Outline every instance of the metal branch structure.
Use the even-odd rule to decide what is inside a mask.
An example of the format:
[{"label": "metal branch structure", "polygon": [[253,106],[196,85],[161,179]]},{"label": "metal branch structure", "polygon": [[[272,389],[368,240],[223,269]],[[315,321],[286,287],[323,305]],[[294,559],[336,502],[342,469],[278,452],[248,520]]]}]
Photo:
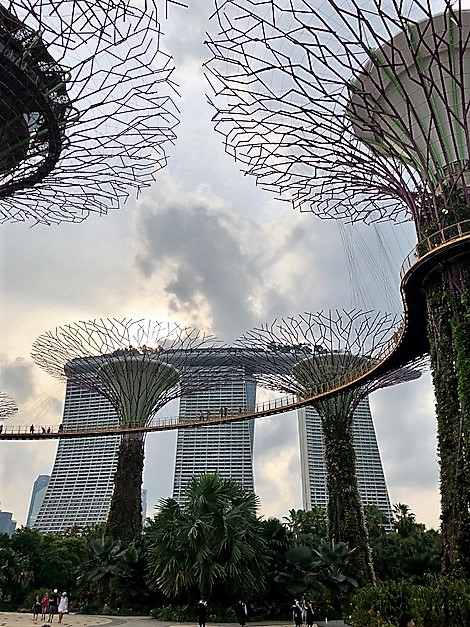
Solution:
[{"label": "metal branch structure", "polygon": [[[356,370],[361,371],[366,363],[373,364],[386,346],[397,329],[397,319],[391,315],[355,310],[329,310],[316,313],[305,313],[294,317],[284,318],[248,331],[234,345],[265,354],[264,363],[258,360],[251,366],[258,384],[269,389],[292,393],[301,397],[310,395],[315,388],[326,382],[343,382],[350,381]],[[417,364],[391,371],[365,384],[312,403],[321,418],[325,450],[325,462],[327,474],[329,532],[331,540],[345,542],[356,549],[354,556],[356,570],[360,583],[374,582],[374,574],[363,510],[361,504],[357,481],[352,426],[354,412],[360,401],[375,390],[419,378],[422,368]]]},{"label": "metal branch structure", "polygon": [[[213,338],[193,328],[148,320],[125,319],[100,319],[65,325],[42,335],[33,343],[32,356],[35,362],[55,377],[68,380],[74,384],[93,390],[107,398],[115,408],[122,424],[130,428],[146,426],[158,410],[171,400],[220,384],[214,363],[219,345]],[[107,525],[109,533],[125,542],[131,541],[141,531],[141,489],[144,455],[144,433],[131,431],[122,436],[119,452],[114,491]]]},{"label": "metal branch structure", "polygon": [[[249,173],[301,209],[324,217],[367,221],[413,219],[418,238],[417,257],[434,254],[424,243],[427,237],[438,243],[446,240],[440,234],[465,231],[470,224],[470,14],[459,1],[367,3],[357,0],[327,0],[318,4],[305,0],[226,0],[218,3],[214,20],[220,30],[208,39],[212,55],[206,67],[214,88],[215,128],[223,134],[228,149]],[[435,261],[416,289],[424,295],[427,333],[436,400],[440,470],[444,572],[470,577],[470,307],[470,264],[466,248],[458,243],[442,263]]]},{"label": "metal branch structure", "polygon": [[92,212],[101,214],[120,206],[132,189],[138,191],[152,182],[157,171],[166,165],[165,143],[173,141],[177,115],[174,103],[175,87],[171,78],[172,71],[171,58],[159,50],[161,34],[154,1],[118,0],[112,3],[107,0],[13,0],[0,6],[0,222],[21,221],[49,224],[65,221],[80,222]]},{"label": "metal branch structure", "polygon": [[413,2],[363,4],[359,0],[313,3],[306,0],[220,0],[214,20],[219,27],[207,42],[213,57],[207,62],[208,76],[213,86],[216,128],[224,137],[227,150],[264,186],[291,200],[298,209],[326,217],[368,221],[413,218],[419,228],[433,219],[441,226],[443,208],[449,209],[456,185],[465,190],[469,139],[467,113],[469,95],[462,64],[470,49],[468,37],[470,14],[449,2],[440,3],[446,12],[434,19],[431,3]]},{"label": "metal branch structure", "polygon": [[[0,392],[0,421],[8,418],[18,411],[18,407],[12,398],[4,392]],[[0,424],[0,434],[3,430],[3,425]]]}]

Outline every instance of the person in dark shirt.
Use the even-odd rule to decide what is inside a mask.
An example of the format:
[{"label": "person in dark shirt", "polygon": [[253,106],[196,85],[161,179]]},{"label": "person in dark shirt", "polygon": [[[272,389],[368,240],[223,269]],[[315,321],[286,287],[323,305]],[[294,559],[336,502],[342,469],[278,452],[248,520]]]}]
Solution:
[{"label": "person in dark shirt", "polygon": [[239,624],[241,627],[245,627],[247,619],[247,607],[245,603],[241,600],[237,605],[236,610],[236,614],[237,620]]},{"label": "person in dark shirt", "polygon": [[198,619],[198,623],[200,627],[205,627],[206,622],[207,618],[207,601],[202,597],[198,604],[197,609]]},{"label": "person in dark shirt", "polygon": [[59,597],[57,589],[53,589],[55,590],[49,595],[49,615],[48,622],[52,623],[54,615],[57,614],[58,602]]}]

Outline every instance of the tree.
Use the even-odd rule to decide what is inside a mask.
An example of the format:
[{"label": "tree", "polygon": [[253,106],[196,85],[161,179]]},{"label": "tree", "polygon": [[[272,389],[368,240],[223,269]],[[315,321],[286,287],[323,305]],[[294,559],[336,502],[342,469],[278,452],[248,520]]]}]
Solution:
[{"label": "tree", "polygon": [[194,594],[199,590],[200,594],[207,597],[218,586],[223,585],[235,597],[251,598],[258,595],[264,590],[267,564],[266,546],[260,521],[255,514],[260,499],[253,493],[245,490],[232,480],[215,475],[201,475],[192,479],[185,494],[184,504],[180,505],[173,499],[160,500],[160,510],[152,522],[149,533],[147,582],[151,590],[159,590],[171,597]]},{"label": "tree", "polygon": [[84,592],[90,593],[97,603],[102,605],[109,600],[111,589],[111,582],[119,575],[121,568],[121,564],[125,551],[122,550],[120,542],[108,536],[102,535],[90,537],[88,543],[88,560],[83,563],[77,570],[77,583]]},{"label": "tree", "polygon": [[393,524],[395,531],[399,534],[401,538],[408,538],[415,530],[424,530],[424,525],[417,523],[415,514],[413,513],[408,505],[401,503],[397,503],[393,505],[393,513],[394,517]]},{"label": "tree", "polygon": [[287,527],[292,534],[294,543],[303,544],[310,546],[316,543],[321,539],[326,537],[328,532],[327,527],[327,516],[325,508],[318,506],[309,511],[300,509],[289,509],[289,517],[284,517]]},{"label": "tree", "polygon": [[377,505],[370,504],[363,507],[367,526],[369,534],[369,538],[374,538],[385,534],[388,529],[390,528],[391,522],[383,512]]},{"label": "tree", "polygon": [[354,549],[350,550],[346,544],[342,542],[336,543],[332,540],[331,544],[323,539],[313,551],[317,559],[313,562],[313,566],[323,584],[327,586],[331,591],[333,606],[335,609],[339,609],[341,605],[341,595],[349,592],[358,586],[358,582],[351,574],[351,557],[354,553]]}]

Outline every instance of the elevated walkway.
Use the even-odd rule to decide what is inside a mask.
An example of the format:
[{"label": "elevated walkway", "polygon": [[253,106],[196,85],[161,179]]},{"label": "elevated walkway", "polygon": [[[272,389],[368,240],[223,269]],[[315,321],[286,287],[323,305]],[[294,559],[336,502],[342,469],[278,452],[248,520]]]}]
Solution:
[{"label": "elevated walkway", "polygon": [[337,393],[366,383],[426,355],[428,348],[425,320],[425,299],[421,287],[426,276],[443,262],[453,260],[470,253],[470,220],[449,227],[420,242],[404,261],[400,273],[400,287],[404,310],[402,322],[386,347],[373,361],[365,362],[360,368],[353,370],[342,376],[319,385],[307,396],[301,398],[293,395],[287,395],[269,401],[256,404],[253,410],[242,408],[227,408],[227,415],[211,415],[202,419],[196,416],[180,417],[155,417],[152,422],[144,427],[128,426],[121,425],[116,427],[60,430],[56,425],[34,425],[34,433],[29,425],[9,425],[3,422],[3,429],[0,435],[0,440],[36,440],[114,435],[128,433],[162,431],[187,428],[196,428],[202,425],[220,424],[263,417],[290,411],[311,404],[315,401],[329,397]]}]

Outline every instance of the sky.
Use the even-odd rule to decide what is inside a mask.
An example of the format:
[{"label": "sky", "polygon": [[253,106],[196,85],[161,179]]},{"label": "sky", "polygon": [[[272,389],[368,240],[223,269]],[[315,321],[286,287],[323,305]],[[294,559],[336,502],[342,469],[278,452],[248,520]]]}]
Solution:
[{"label": "sky", "polygon": [[[0,225],[0,318],[3,335],[0,347],[0,389],[12,395],[21,410],[9,422],[19,424],[60,423],[65,385],[43,372],[30,358],[31,343],[42,333],[65,323],[102,317],[146,317],[200,327],[229,342],[253,326],[278,317],[322,309],[355,307],[370,310],[402,312],[398,278],[400,265],[416,242],[411,225],[347,226],[299,213],[256,186],[254,178],[245,177],[224,150],[221,136],[214,132],[211,120],[213,113],[206,96],[209,91],[202,65],[209,55],[203,44],[210,22],[211,2],[195,0],[189,9],[170,3],[163,23],[162,47],[173,55],[176,69],[173,77],[179,85],[180,120],[174,145],[168,148],[169,165],[157,175],[156,182],[121,208],[101,217],[92,216],[82,223],[32,227],[26,223]],[[434,400],[430,376],[427,372],[417,381],[373,393],[370,401],[392,503],[407,503],[420,521],[436,529],[439,523],[439,499]],[[281,517],[302,506],[297,421],[294,412],[256,420],[254,457],[255,489],[261,499],[260,515]],[[19,526],[25,524],[33,482],[39,474],[50,474],[58,442],[0,442],[0,509],[13,512]],[[171,496],[176,438],[176,432],[154,433],[147,436],[144,486],[148,491],[148,516],[159,499]]]}]

